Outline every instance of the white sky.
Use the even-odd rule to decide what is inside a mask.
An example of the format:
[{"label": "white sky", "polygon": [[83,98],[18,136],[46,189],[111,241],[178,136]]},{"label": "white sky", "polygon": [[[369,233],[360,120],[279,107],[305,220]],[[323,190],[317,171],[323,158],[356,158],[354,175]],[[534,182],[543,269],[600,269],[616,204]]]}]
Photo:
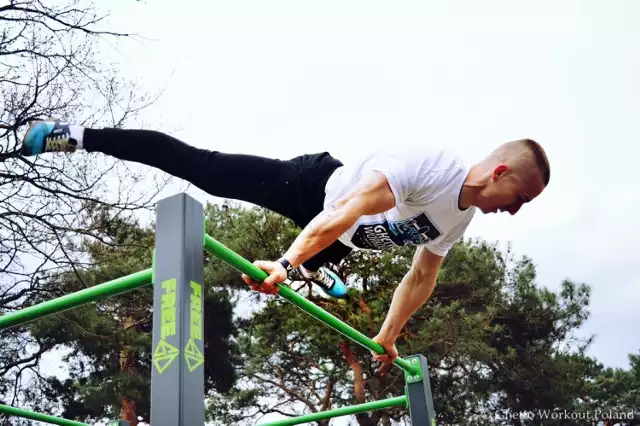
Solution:
[{"label": "white sky", "polygon": [[395,1],[221,1],[109,0],[111,28],[145,36],[145,40],[112,43],[101,52],[122,62],[122,72],[144,83],[149,90],[165,89],[158,103],[146,112],[144,124],[170,133],[191,144],[212,149],[285,158],[299,154],[326,150],[346,161],[363,151],[391,144],[416,143],[452,147],[472,162],[506,140],[531,137],[545,145],[552,165],[551,185],[544,194],[514,217],[506,215],[477,216],[466,235],[512,242],[516,253],[530,255],[538,266],[540,284],[556,289],[564,278],[592,284],[591,317],[583,331],[597,336],[590,353],[609,366],[628,367],[627,353],[639,351],[640,339],[634,324],[640,317],[637,307],[640,272],[634,265],[635,242],[640,236],[634,217],[640,193],[636,163],[638,156],[640,76],[640,3],[632,1]]}]

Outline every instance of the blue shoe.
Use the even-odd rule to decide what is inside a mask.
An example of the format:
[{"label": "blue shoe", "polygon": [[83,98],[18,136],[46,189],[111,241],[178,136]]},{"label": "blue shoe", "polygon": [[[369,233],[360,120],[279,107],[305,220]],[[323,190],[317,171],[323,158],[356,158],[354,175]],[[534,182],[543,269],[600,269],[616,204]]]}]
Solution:
[{"label": "blue shoe", "polygon": [[23,156],[32,156],[47,152],[74,152],[78,145],[76,140],[71,137],[69,124],[55,120],[47,120],[45,121],[35,121],[31,123],[25,135],[22,146],[20,151]]},{"label": "blue shoe", "polygon": [[347,289],[344,283],[334,272],[327,268],[321,267],[318,271],[306,276],[307,279],[320,287],[323,292],[331,297],[340,298],[344,297],[347,293]]}]

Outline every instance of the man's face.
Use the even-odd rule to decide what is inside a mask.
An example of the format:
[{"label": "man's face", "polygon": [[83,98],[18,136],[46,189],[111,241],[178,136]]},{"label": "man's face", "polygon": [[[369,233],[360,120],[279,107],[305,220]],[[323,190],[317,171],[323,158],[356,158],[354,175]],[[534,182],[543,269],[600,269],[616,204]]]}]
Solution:
[{"label": "man's face", "polygon": [[491,179],[489,183],[481,192],[476,204],[479,209],[484,213],[488,213],[507,212],[513,215],[517,213],[524,203],[529,202],[539,195],[543,191],[544,187],[540,174],[537,170],[528,171],[524,173],[510,168],[505,165],[499,165],[493,171]]}]

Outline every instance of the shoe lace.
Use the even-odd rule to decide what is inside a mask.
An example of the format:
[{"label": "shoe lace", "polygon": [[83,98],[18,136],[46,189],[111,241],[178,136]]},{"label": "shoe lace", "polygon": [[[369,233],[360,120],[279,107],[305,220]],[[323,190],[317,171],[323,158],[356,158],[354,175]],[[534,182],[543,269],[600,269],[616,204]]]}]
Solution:
[{"label": "shoe lace", "polygon": [[73,146],[69,143],[69,139],[64,135],[59,135],[46,139],[46,151],[55,150],[55,151],[66,150],[72,150]]},{"label": "shoe lace", "polygon": [[335,279],[325,272],[325,271],[321,269],[317,271],[317,272],[314,276],[314,277],[318,282],[320,284],[330,289],[334,286],[335,282]]}]

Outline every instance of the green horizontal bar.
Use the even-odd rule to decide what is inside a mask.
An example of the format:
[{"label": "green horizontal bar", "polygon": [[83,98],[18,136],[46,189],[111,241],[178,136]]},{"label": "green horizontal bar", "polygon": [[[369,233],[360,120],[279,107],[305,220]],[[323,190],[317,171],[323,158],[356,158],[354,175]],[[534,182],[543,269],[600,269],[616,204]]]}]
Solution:
[{"label": "green horizontal bar", "polygon": [[407,397],[405,396],[398,397],[377,401],[346,407],[342,407],[337,409],[319,412],[311,414],[288,419],[281,420],[269,423],[257,425],[260,426],[288,426],[311,422],[358,413],[399,406],[406,407],[407,405]]},{"label": "green horizontal bar", "polygon": [[[285,299],[327,325],[366,348],[371,350],[376,353],[381,355],[386,353],[382,346],[323,309],[298,294],[287,285],[278,285],[279,289],[278,294]],[[268,274],[257,267],[247,260],[207,234],[205,234],[205,249],[239,271],[260,282],[267,278]],[[409,373],[418,374],[418,370],[404,359],[397,357],[393,363]]]},{"label": "green horizontal bar", "polygon": [[16,416],[24,418],[57,425],[66,426],[92,426],[88,424],[64,419],[48,415],[38,413],[10,406],[0,404],[0,413]]},{"label": "green horizontal bar", "polygon": [[152,280],[152,267],[132,274],[73,293],[54,299],[11,313],[0,316],[0,330],[4,329],[32,321],[36,319],[67,310],[95,301],[105,299],[109,297],[130,291],[151,284]]}]

